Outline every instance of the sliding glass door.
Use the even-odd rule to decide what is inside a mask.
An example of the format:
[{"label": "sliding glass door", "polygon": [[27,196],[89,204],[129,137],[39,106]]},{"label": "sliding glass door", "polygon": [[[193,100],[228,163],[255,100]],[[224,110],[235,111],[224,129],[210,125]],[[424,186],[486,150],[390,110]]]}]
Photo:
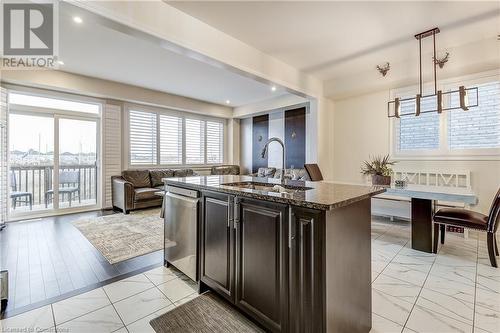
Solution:
[{"label": "sliding glass door", "polygon": [[46,192],[53,188],[54,144],[54,118],[49,115],[16,114],[11,112],[8,123],[9,129],[9,161],[10,213],[35,212],[48,209],[53,209],[53,202],[47,202],[44,200]]},{"label": "sliding glass door", "polygon": [[[9,195],[10,217],[31,216],[87,208],[94,208],[98,207],[99,187],[99,119],[97,114],[86,114],[82,112],[84,103],[79,103],[80,109],[75,112],[70,109],[56,110],[35,105],[19,104],[19,97],[16,104],[10,104],[9,119],[9,180],[10,191]],[[61,99],[61,103],[67,102]]]},{"label": "sliding glass door", "polygon": [[98,182],[97,163],[97,120],[90,120],[72,119],[57,117],[58,123],[58,150],[59,154],[58,167],[58,188],[59,208],[64,208],[97,204],[97,186]]}]

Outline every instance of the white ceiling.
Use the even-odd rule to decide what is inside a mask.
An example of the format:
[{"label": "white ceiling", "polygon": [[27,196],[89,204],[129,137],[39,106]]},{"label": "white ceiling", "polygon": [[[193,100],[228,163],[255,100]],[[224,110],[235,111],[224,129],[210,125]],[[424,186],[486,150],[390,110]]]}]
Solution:
[{"label": "white ceiling", "polygon": [[325,80],[344,77],[352,74],[374,69],[377,64],[400,62],[404,59],[414,58],[417,51],[417,45],[414,34],[437,26],[441,28],[441,34],[437,35],[439,51],[480,40],[495,37],[500,31],[500,1],[481,2],[475,1],[444,2],[430,1],[408,2],[310,2],[306,1],[298,2],[236,2],[186,1],[174,2],[168,1],[169,4],[242,41],[295,67]]},{"label": "white ceiling", "polygon": [[[230,100],[233,107],[255,103],[286,94],[280,87],[273,93],[268,85],[254,80],[168,50],[152,42],[113,29],[112,24],[102,24],[102,19],[71,5],[61,3],[60,10],[60,34],[59,38],[60,58],[64,63],[60,70],[105,79],[138,86],[197,99],[227,106],[226,100]],[[72,19],[75,14],[84,18],[84,23],[76,24]]]}]

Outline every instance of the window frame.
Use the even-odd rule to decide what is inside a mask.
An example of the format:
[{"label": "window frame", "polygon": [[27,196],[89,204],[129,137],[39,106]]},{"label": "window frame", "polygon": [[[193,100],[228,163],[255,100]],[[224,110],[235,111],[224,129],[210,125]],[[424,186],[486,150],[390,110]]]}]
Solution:
[{"label": "window frame", "polygon": [[[130,168],[200,168],[207,168],[216,165],[220,165],[226,163],[228,142],[227,144],[227,119],[216,117],[205,116],[191,112],[151,106],[147,106],[133,103],[124,103],[125,117],[123,117],[124,124],[122,133],[123,137],[123,142],[127,142],[124,146],[123,160],[123,164]],[[130,110],[141,112],[141,111],[155,113],[157,117],[157,160],[155,164],[131,164],[130,137]],[[162,164],[160,156],[160,115],[172,116],[182,118],[182,159],[181,164]],[[185,129],[186,123],[185,118],[201,120],[205,121],[205,131],[204,138],[205,142],[204,157],[204,163],[198,164],[186,164],[186,136]],[[222,124],[223,128],[223,155],[221,163],[207,163],[206,126],[207,121],[217,122]]]},{"label": "window frame", "polygon": [[[439,149],[413,150],[402,151],[397,149],[399,138],[397,128],[398,118],[389,118],[389,127],[390,133],[389,146],[390,156],[396,160],[496,160],[500,160],[500,148],[478,148],[456,149],[450,149],[448,145],[448,112],[460,112],[460,110],[454,110],[450,111],[444,111],[439,118]],[[500,81],[500,70],[490,71],[443,80],[438,81],[438,90],[446,91],[451,89],[456,90],[458,85],[473,86],[495,81]],[[418,91],[418,86],[414,85],[390,90],[390,98],[392,101],[395,97],[413,95]],[[427,82],[424,86],[424,91],[433,91],[433,83]],[[479,101],[480,106],[482,101]]]},{"label": "window frame", "polygon": [[[14,84],[1,84],[7,91],[7,95],[11,93],[71,101],[83,103],[94,104],[98,106],[98,113],[83,112],[70,110],[49,108],[37,106],[32,106],[10,103],[7,96],[8,112],[7,115],[14,114],[33,116],[48,117],[54,119],[54,144],[59,136],[59,123],[60,119],[69,119],[91,121],[96,122],[96,142],[97,184],[96,188],[97,190],[96,203],[92,205],[88,205],[53,209],[33,213],[32,211],[27,215],[24,213],[16,213],[15,217],[18,218],[25,216],[36,217],[43,216],[67,214],[72,212],[87,211],[103,207],[104,203],[105,184],[104,177],[105,162],[103,156],[104,146],[103,137],[104,139],[103,116],[106,100],[94,97],[39,88],[21,86]],[[59,169],[59,159],[54,154],[54,170]],[[58,173],[54,173],[54,181],[58,181]],[[7,160],[10,161],[10,153],[8,148],[7,156]],[[56,151],[56,144],[53,149]]]},{"label": "window frame", "polygon": [[102,115],[103,111],[104,100],[86,96],[60,92],[56,91],[50,91],[36,88],[24,87],[19,87],[15,85],[5,85],[4,87],[11,93],[27,95],[37,97],[56,99],[74,102],[92,104],[98,106],[98,113],[75,111],[71,110],[50,108],[38,106],[32,106],[12,103],[8,100],[9,110],[17,113],[32,114],[57,114],[72,117],[89,118],[100,119]]}]

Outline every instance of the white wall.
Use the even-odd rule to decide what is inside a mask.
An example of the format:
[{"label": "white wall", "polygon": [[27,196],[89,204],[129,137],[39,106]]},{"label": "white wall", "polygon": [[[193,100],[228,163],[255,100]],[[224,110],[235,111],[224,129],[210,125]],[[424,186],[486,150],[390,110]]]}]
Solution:
[{"label": "white wall", "polygon": [[[325,82],[324,87],[325,95],[333,99],[347,98],[370,93],[393,87],[402,87],[415,84],[418,80],[418,59],[417,45],[415,41],[415,52],[408,58],[403,57],[396,62],[382,57],[381,61],[390,61],[391,69],[385,78],[372,66],[359,66],[359,71],[351,72],[346,76],[339,77]],[[496,37],[477,40],[466,44],[437,49],[438,56],[445,51],[450,53],[450,59],[442,69],[438,68],[438,79],[445,79],[463,75],[486,71],[498,68],[499,64],[500,46]],[[429,79],[433,77],[432,52],[424,47],[423,58],[423,77]]]},{"label": "white wall", "polygon": [[232,108],[190,98],[144,88],[112,81],[60,71],[48,70],[37,70],[33,71],[23,70],[9,70],[2,72],[1,80],[3,82],[59,91],[89,96],[106,99],[113,99],[128,102],[160,107],[166,107],[182,111],[185,111],[224,118],[232,118]]},{"label": "white wall", "polygon": [[253,122],[252,118],[245,118],[240,120],[240,168],[242,174],[248,174],[252,172],[252,165],[253,161],[252,154],[252,142]]},{"label": "white wall", "polygon": [[233,119],[227,119],[226,141],[227,149],[227,155],[225,161],[229,164],[240,165],[240,119]]},{"label": "white wall", "polygon": [[[388,154],[390,141],[389,132],[389,120],[387,116],[386,104],[389,99],[389,90],[377,92],[341,100],[335,102],[334,123],[334,174],[334,180],[341,182],[356,183],[365,183],[366,179],[361,175],[360,170],[361,163],[371,155],[382,154]],[[487,213],[493,197],[500,185],[500,161],[470,160],[457,161],[443,160],[407,160],[398,162],[398,167],[405,168],[431,170],[440,170],[445,168],[471,171],[471,182],[473,190],[479,198],[479,204],[472,208],[480,212]]]}]

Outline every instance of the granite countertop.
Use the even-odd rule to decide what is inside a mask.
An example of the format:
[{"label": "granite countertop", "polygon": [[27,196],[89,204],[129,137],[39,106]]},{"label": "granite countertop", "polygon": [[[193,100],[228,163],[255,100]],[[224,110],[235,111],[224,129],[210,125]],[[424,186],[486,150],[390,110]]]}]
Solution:
[{"label": "granite countertop", "polygon": [[293,205],[320,210],[329,210],[345,206],[381,193],[385,192],[385,188],[377,186],[365,186],[338,184],[329,182],[287,181],[285,185],[310,187],[312,189],[281,193],[265,191],[224,185],[228,183],[245,182],[253,181],[254,182],[280,185],[279,179],[263,178],[259,178],[247,176],[196,176],[198,177],[174,178],[164,178],[163,181],[168,185],[178,185],[182,187],[199,190],[208,190],[237,195],[245,197]]}]

